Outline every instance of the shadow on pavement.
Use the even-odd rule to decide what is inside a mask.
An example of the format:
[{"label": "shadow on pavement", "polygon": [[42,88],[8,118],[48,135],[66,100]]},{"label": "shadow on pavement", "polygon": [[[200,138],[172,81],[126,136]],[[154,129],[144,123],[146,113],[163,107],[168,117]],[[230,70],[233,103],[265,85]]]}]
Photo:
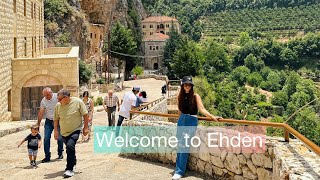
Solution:
[{"label": "shadow on pavement", "polygon": [[64,171],[57,171],[59,172],[55,172],[50,174],[45,174],[44,177],[45,175],[44,179],[51,179],[61,176],[59,177],[63,177]]},{"label": "shadow on pavement", "polygon": [[[119,156],[117,157],[122,158],[129,159],[142,162],[145,163],[151,164],[172,169],[172,172],[169,174],[173,175],[174,173],[175,166],[171,164],[169,164],[158,162],[154,162],[150,160],[146,159],[142,157],[122,156],[124,155],[119,154]],[[189,177],[194,177],[206,180],[212,180],[212,176],[211,178],[207,176],[203,175],[200,174],[196,172],[191,170],[187,170],[184,176],[183,176],[184,178]]]}]

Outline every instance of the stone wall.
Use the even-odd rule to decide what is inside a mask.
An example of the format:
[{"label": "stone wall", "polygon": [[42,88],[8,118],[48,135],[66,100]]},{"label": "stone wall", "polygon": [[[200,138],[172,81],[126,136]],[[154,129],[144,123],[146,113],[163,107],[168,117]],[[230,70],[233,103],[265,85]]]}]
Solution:
[{"label": "stone wall", "polygon": [[[290,143],[284,142],[282,138],[277,138],[267,137],[266,144],[266,151],[263,153],[249,153],[235,152],[237,153],[228,152],[222,149],[215,149],[213,152],[204,141],[198,149],[190,150],[193,152],[201,152],[199,153],[191,153],[189,158],[188,169],[207,175],[211,179],[225,179],[246,180],[250,179],[267,180],[300,180],[305,179],[316,180],[320,179],[320,159],[318,155],[311,151],[302,143],[298,140],[294,139],[290,139]],[[132,120],[123,122],[123,126],[176,126],[176,123],[168,122],[163,118],[155,116],[137,115],[139,116],[134,116]],[[176,158],[176,151],[174,151],[163,153],[121,153],[122,156],[128,157],[149,159],[150,160],[164,163],[175,164]],[[168,110],[167,102],[168,98],[145,111],[166,113]],[[206,128],[200,125],[197,130],[196,136],[205,138]]]},{"label": "stone wall", "polygon": [[144,79],[153,78],[157,80],[162,80],[168,82],[169,81],[167,76],[163,76],[154,74],[149,74],[147,75],[140,75],[139,74],[138,79]]},{"label": "stone wall", "polygon": [[43,1],[39,0],[26,0],[25,6],[23,0],[1,0],[0,3],[0,103],[0,121],[11,121],[11,105],[10,105],[12,90],[12,80],[11,59],[15,57],[26,57],[39,56],[43,54],[43,6]]},{"label": "stone wall", "polygon": [[[191,149],[191,152],[200,152],[198,153],[191,153],[189,158],[188,165],[188,169],[196,171],[207,175],[212,178],[217,179],[252,179],[267,180],[272,179],[272,164],[274,155],[273,152],[273,144],[269,142],[267,145],[268,149],[265,153],[259,154],[255,154],[233,153],[217,148],[212,152],[208,147],[206,141],[203,141],[198,149]],[[121,155],[132,157],[141,157],[156,161],[159,161],[165,163],[175,164],[176,156],[176,152],[174,149],[173,151],[164,153],[124,154]],[[123,125],[130,126],[175,126],[175,123],[163,122],[152,122],[144,120],[137,120],[135,121],[128,121]],[[203,127],[197,129],[196,136],[201,137],[205,137],[206,129]]]},{"label": "stone wall", "polygon": [[[78,96],[79,78],[78,61],[78,57],[79,47],[74,47],[72,48],[65,48],[69,50],[69,53],[65,54],[65,49],[59,48],[51,48],[45,51],[48,52],[56,52],[53,54],[47,54],[38,58],[20,58],[12,60],[12,97],[15,97],[12,106],[12,116],[14,120],[20,120],[21,114],[21,91],[23,87],[45,86],[60,85],[69,90],[72,96]],[[57,52],[61,49],[61,54]]]},{"label": "stone wall", "polygon": [[[206,141],[203,141],[198,149],[191,149],[192,152],[200,152],[198,153],[191,153],[188,162],[188,169],[207,175],[211,179],[225,179],[246,180],[250,179],[267,180],[293,179],[292,180],[308,179],[317,180],[320,176],[320,161],[319,156],[314,153],[309,151],[300,141],[291,139],[289,143],[283,142],[283,140],[279,138],[275,138],[267,137],[266,144],[266,151],[263,153],[245,153],[239,152],[235,153],[226,151],[222,149],[217,148],[213,151],[209,149]],[[176,123],[166,122],[162,117],[139,115],[130,120],[123,123],[123,126],[176,126]],[[176,151],[170,151],[172,152],[160,153],[142,153],[138,154],[134,153],[122,153],[121,155],[126,157],[141,158],[145,158],[154,161],[172,164],[175,164],[176,158]],[[166,112],[165,108],[161,106],[166,106],[167,100],[156,104],[154,108],[146,110],[152,112]],[[199,126],[197,130],[196,136],[203,137],[207,130],[204,126]]]}]

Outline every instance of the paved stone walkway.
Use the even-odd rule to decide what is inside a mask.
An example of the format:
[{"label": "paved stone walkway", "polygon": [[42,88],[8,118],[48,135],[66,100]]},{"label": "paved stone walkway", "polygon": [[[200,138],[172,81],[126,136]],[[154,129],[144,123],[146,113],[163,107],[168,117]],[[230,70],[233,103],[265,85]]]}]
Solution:
[{"label": "paved stone walkway", "polygon": [[[172,174],[174,169],[173,165],[157,163],[141,159],[130,159],[121,157],[117,154],[95,154],[93,151],[93,140],[88,141],[90,142],[77,144],[77,155],[78,163],[75,176],[69,179],[101,179],[122,180],[131,179],[135,180],[150,179],[158,180],[163,179],[171,179]],[[63,179],[63,175],[66,163],[65,157],[63,160],[56,160],[57,155],[56,151],[57,145],[53,138],[51,144],[52,162],[48,163],[40,163],[42,158],[44,157],[43,147],[39,150],[37,164],[38,162],[38,168],[34,169],[30,167],[27,153],[26,142],[21,148],[16,148],[20,141],[30,133],[30,129],[24,130],[20,129],[21,131],[0,137],[0,179]],[[128,87],[125,91],[116,93],[120,97],[122,97],[123,93],[131,89],[133,85],[138,85],[142,87],[142,89],[147,91],[150,101],[154,100],[160,97],[161,93],[160,89],[164,82],[152,79],[129,81],[124,84]],[[93,124],[96,125],[106,125],[106,112],[95,112]],[[193,172],[188,172],[185,178],[187,180],[202,179],[206,178]],[[1,130],[17,125],[19,123],[0,123]],[[25,127],[26,122],[21,122],[19,126]],[[43,136],[43,125],[40,130],[41,135]],[[64,156],[66,157],[65,151]]]}]

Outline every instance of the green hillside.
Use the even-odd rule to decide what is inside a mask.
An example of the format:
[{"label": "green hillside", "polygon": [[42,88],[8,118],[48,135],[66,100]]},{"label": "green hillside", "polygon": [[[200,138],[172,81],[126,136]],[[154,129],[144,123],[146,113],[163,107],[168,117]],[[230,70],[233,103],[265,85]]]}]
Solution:
[{"label": "green hillside", "polygon": [[253,1],[241,0],[142,0],[144,6],[150,15],[163,15],[176,17],[182,26],[182,32],[197,41],[203,38],[203,34],[211,36],[217,36],[217,34],[223,36],[228,35],[235,36],[239,31],[256,29],[263,32],[271,31],[277,34],[282,34],[286,36],[293,35],[297,32],[303,30],[308,32],[319,29],[319,6],[320,0],[257,0]]},{"label": "green hillside", "polygon": [[202,22],[204,26],[204,35],[216,37],[217,36],[238,36],[240,32],[251,31],[260,32],[271,32],[274,34],[285,36],[295,36],[297,32],[302,31],[307,32],[318,31],[320,28],[320,4],[313,4],[311,5],[305,5],[293,7],[283,8],[252,9],[234,10],[226,11],[215,13],[208,17],[203,17]]}]

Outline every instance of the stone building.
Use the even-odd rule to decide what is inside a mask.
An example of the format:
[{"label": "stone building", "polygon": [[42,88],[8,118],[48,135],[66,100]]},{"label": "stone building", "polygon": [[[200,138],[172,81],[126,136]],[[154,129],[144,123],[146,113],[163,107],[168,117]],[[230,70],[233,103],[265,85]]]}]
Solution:
[{"label": "stone building", "polygon": [[179,23],[177,19],[171,17],[163,16],[152,16],[145,19],[141,22],[142,28],[143,37],[146,37],[151,36],[156,33],[160,33],[168,35],[172,27],[172,25],[174,29],[180,33],[181,31]]},{"label": "stone building", "polygon": [[104,24],[90,24],[89,32],[90,34],[90,54],[88,58],[94,58],[95,61],[98,61],[100,56],[102,45],[103,45],[105,28],[104,29]]},{"label": "stone building", "polygon": [[72,96],[77,96],[79,84],[78,59],[79,47],[70,47],[64,48],[60,47],[52,48],[44,48],[44,0],[1,0],[0,3],[0,94],[0,121],[20,120],[29,119],[36,119],[36,116],[42,96],[42,88],[49,85],[55,92],[62,87],[70,90]]},{"label": "stone building", "polygon": [[91,63],[92,67],[101,75],[102,71],[102,68],[101,70],[104,60],[104,59],[102,55],[102,49],[104,41],[105,35],[105,25],[103,24],[90,24],[89,28],[90,38],[90,47],[88,57],[85,58],[87,63]]},{"label": "stone building", "polygon": [[181,32],[179,23],[177,19],[171,17],[163,16],[153,16],[147,18],[142,21],[142,28],[143,38],[142,43],[145,57],[146,56],[143,63],[145,69],[156,70],[161,69],[163,66],[163,56],[164,48],[166,41],[169,37],[168,35],[171,29],[174,28],[177,32]]},{"label": "stone building", "polygon": [[144,37],[142,42],[145,56],[147,56],[148,57],[144,58],[144,67],[145,69],[149,69],[156,70],[162,67],[163,67],[163,58],[164,48],[166,41],[169,37],[170,36],[160,33],[156,33],[152,35],[147,37]]}]

